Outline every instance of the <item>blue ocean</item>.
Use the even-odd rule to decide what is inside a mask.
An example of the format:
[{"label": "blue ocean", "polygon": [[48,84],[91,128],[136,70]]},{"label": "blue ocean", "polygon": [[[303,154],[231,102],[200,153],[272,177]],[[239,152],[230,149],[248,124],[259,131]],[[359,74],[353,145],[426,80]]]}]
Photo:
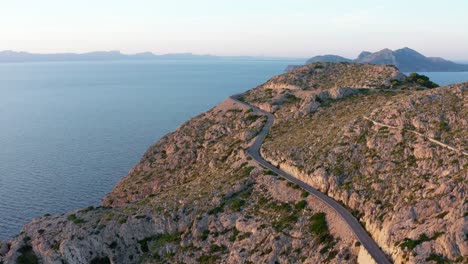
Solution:
[{"label": "blue ocean", "polygon": [[[0,239],[5,239],[19,232],[22,226],[33,218],[47,213],[58,214],[75,209],[99,204],[101,200],[140,158],[147,148],[165,134],[175,129],[186,120],[213,107],[230,95],[248,90],[262,83],[274,75],[282,73],[287,64],[302,64],[303,61],[285,60],[220,59],[216,60],[173,60],[146,62],[129,61],[113,62],[73,62],[0,64]],[[440,84],[445,84],[468,81],[468,73],[424,73]]]}]

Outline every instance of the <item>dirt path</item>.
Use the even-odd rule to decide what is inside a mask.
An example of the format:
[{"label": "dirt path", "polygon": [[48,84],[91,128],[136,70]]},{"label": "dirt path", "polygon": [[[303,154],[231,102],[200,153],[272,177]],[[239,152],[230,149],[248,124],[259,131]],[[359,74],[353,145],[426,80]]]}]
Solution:
[{"label": "dirt path", "polygon": [[[406,131],[414,134],[424,138],[436,144],[448,149],[452,150],[456,152],[461,153],[464,155],[468,155],[468,152],[464,151],[448,145],[435,139],[429,137],[423,134],[416,131],[406,129]],[[374,125],[379,126],[386,127],[394,129],[402,130],[405,128],[385,124],[381,123],[370,118],[365,116],[363,116],[365,119],[371,121]]]}]

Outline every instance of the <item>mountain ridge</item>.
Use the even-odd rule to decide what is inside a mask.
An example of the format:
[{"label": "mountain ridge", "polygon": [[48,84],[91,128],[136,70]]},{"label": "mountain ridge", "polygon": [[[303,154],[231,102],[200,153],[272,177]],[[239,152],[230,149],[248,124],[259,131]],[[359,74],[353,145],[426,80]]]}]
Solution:
[{"label": "mountain ridge", "polygon": [[[376,52],[372,52],[364,51],[360,53],[356,59],[350,59],[335,55],[321,55],[313,57],[306,61],[306,64],[317,62],[349,62],[369,64],[385,65],[387,64],[394,65],[399,68],[403,72],[457,72],[468,71],[468,64],[460,64],[438,57],[427,57],[416,51],[410,48],[407,47],[396,50],[391,50],[386,48]],[[296,65],[290,65],[285,69],[288,71],[297,67]]]},{"label": "mountain ridge", "polygon": [[179,59],[208,58],[215,58],[215,56],[207,55],[196,55],[189,53],[168,54],[158,55],[151,52],[144,52],[133,54],[124,54],[119,51],[97,51],[82,53],[64,53],[42,54],[23,52],[19,52],[8,50],[6,51],[0,51],[0,62],[51,62],[58,61],[56,62],[73,61],[102,61],[125,60],[143,60],[166,59]]},{"label": "mountain ridge", "polygon": [[20,51],[20,52],[8,50],[0,51],[0,63],[31,62],[63,62],[86,61],[107,61],[130,60],[159,60],[163,59],[184,60],[191,60],[206,59],[215,60],[224,58],[235,59],[250,59],[254,60],[258,59],[267,60],[287,60],[289,59],[294,60],[298,58],[287,58],[255,56],[224,56],[210,55],[208,54],[202,55],[190,53],[179,53],[157,54],[150,52],[143,52],[132,54],[124,54],[117,50],[109,51],[97,51],[82,53],[53,53],[49,54],[33,53]]}]

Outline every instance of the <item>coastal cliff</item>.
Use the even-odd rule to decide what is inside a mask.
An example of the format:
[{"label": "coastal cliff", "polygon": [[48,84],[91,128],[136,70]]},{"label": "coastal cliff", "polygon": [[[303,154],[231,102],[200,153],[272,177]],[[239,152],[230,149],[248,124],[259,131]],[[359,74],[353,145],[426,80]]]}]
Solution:
[{"label": "coastal cliff", "polygon": [[[45,215],[26,225],[18,236],[10,241],[0,243],[0,263],[328,263],[363,263],[369,260],[368,252],[362,247],[346,223],[327,205],[270,171],[263,169],[244,152],[264,126],[267,117],[257,114],[248,107],[229,98],[209,111],[193,118],[149,148],[140,161],[103,200],[102,206],[83,209],[57,216]],[[261,150],[262,156],[277,166],[347,206],[385,252],[397,263],[417,263],[435,261],[466,261],[468,252],[468,231],[466,227],[467,147],[467,84],[429,89],[408,79],[396,67],[345,63],[316,63],[297,68],[247,92],[241,100],[275,114],[276,120]]]},{"label": "coastal cliff", "polygon": [[244,150],[263,126],[265,118],[255,114],[244,106],[229,99],[209,111],[192,119],[148,149],[140,161],[103,201],[103,207],[92,207],[57,216],[44,215],[27,224],[14,240],[2,243],[1,260],[5,263],[116,263],[156,263],[161,262],[184,263],[211,263],[215,262],[242,263],[303,262],[312,263],[340,260],[355,263],[360,249],[350,231],[334,212],[299,189],[260,167],[245,155]]}]

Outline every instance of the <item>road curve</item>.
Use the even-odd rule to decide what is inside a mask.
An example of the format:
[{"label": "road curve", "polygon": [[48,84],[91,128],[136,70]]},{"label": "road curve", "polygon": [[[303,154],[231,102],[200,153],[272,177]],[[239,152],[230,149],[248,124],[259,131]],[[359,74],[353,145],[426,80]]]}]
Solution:
[{"label": "road curve", "polygon": [[362,245],[378,264],[389,264],[391,263],[385,254],[352,214],[340,204],[326,195],[300,180],[274,166],[264,159],[260,154],[260,149],[269,131],[273,124],[275,118],[273,114],[262,110],[237,99],[243,94],[241,94],[230,96],[231,99],[240,104],[249,107],[255,112],[267,116],[267,122],[257,136],[253,144],[248,148],[246,152],[250,156],[262,166],[274,172],[289,181],[296,184],[306,191],[320,200],[330,207],[346,222]]}]

